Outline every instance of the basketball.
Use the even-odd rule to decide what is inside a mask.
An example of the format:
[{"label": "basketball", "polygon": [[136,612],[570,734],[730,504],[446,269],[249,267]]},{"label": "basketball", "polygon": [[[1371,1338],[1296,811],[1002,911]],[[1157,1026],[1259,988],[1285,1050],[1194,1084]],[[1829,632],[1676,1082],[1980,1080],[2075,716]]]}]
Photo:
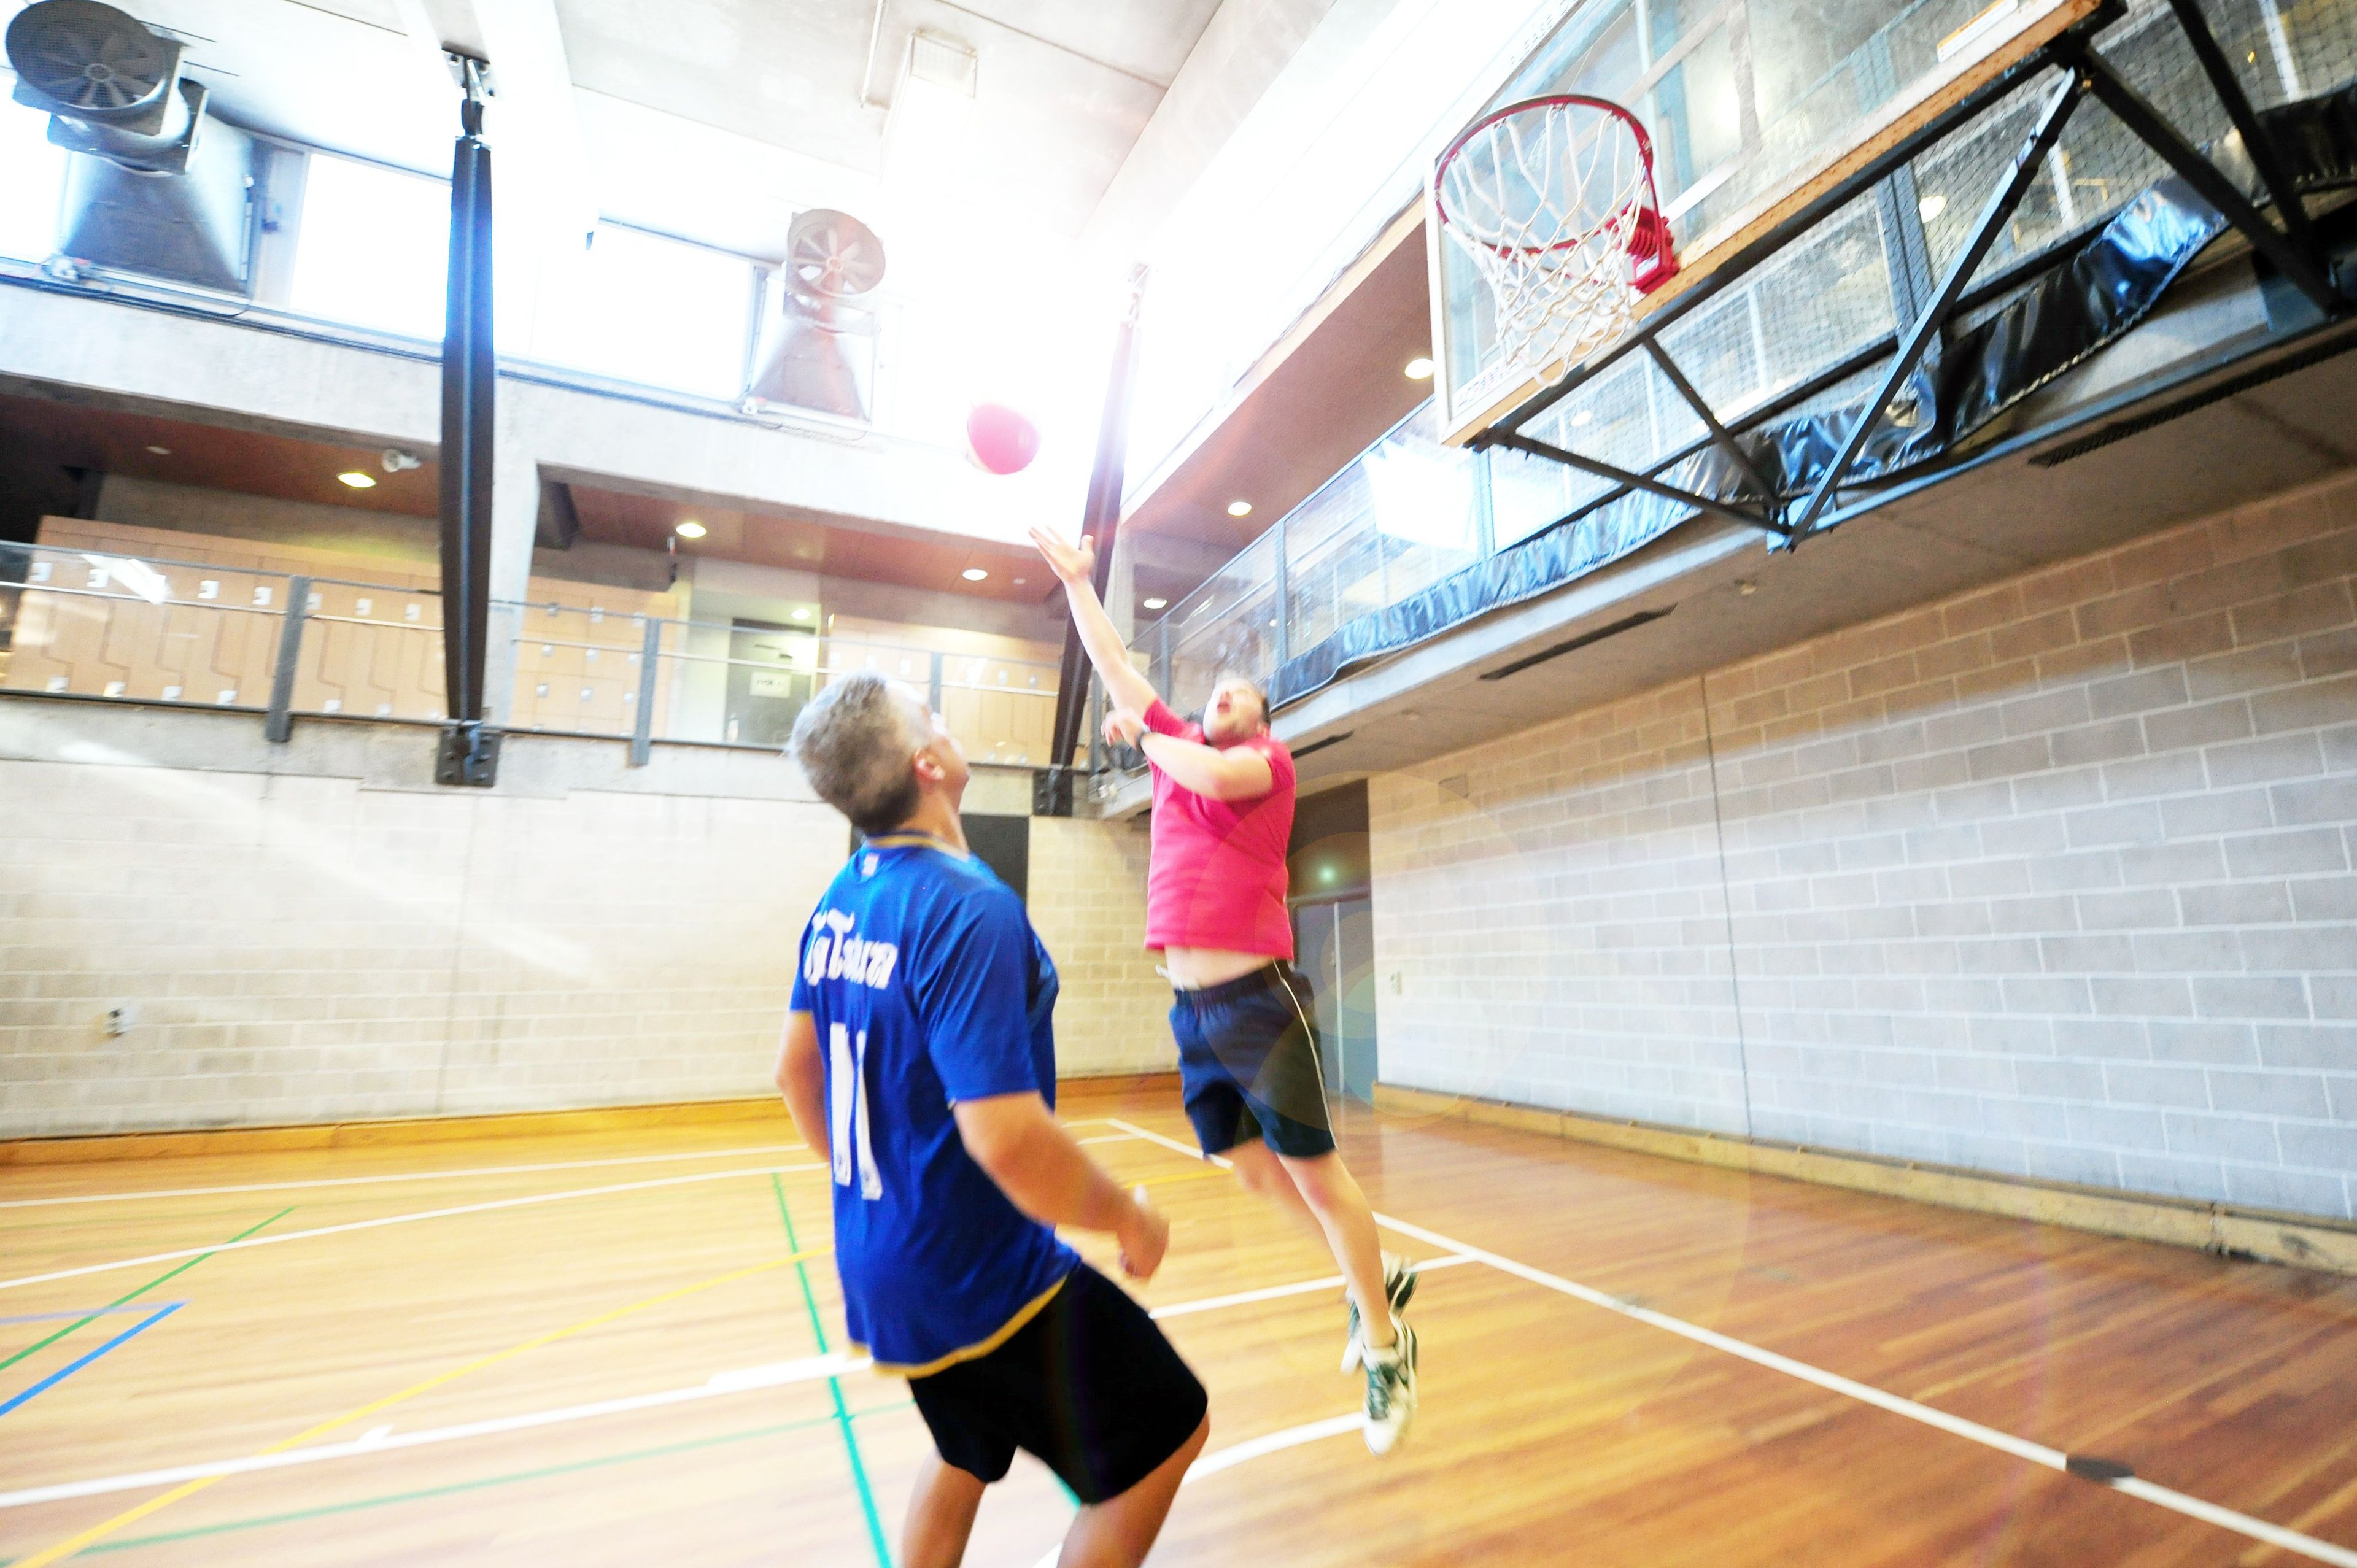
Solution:
[{"label": "basketball", "polygon": [[966,429],[970,456],[983,467],[995,475],[1011,475],[1027,467],[1038,455],[1040,437],[1036,424],[1024,413],[1000,403],[976,403],[967,415]]}]

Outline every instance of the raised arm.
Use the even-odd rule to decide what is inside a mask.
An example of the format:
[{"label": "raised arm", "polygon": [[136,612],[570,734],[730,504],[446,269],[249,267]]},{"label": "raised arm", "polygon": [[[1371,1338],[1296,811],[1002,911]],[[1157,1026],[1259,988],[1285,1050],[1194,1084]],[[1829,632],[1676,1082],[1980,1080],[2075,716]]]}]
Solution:
[{"label": "raised arm", "polygon": [[1031,539],[1063,585],[1074,621],[1092,663],[1116,706],[1143,711],[1158,696],[1146,678],[1130,662],[1126,647],[1095,592],[1092,579],[1095,547],[1085,536],[1079,547],[1070,544],[1035,525],[1029,530]]},{"label": "raised arm", "polygon": [[1169,1237],[1168,1221],[1150,1206],[1125,1193],[1080,1146],[1055,1119],[1039,1092],[1020,1092],[957,1101],[952,1110],[967,1152],[1017,1208],[1041,1222],[1111,1233],[1117,1239],[1124,1270],[1139,1280],[1149,1277],[1158,1266]]},{"label": "raised arm", "polygon": [[775,1079],[794,1122],[805,1143],[823,1160],[831,1160],[830,1132],[825,1101],[824,1063],[813,1015],[806,1012],[790,1012],[787,1017]]}]

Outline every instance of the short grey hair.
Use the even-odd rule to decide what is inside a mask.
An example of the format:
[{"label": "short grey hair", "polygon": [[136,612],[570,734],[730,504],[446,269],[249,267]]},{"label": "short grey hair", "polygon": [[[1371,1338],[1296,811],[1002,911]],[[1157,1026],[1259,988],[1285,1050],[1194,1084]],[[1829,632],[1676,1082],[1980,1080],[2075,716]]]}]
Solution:
[{"label": "short grey hair", "polygon": [[899,827],[916,811],[920,792],[911,766],[915,752],[927,742],[911,719],[911,701],[882,675],[864,670],[831,683],[802,711],[792,729],[788,749],[819,795],[846,816],[860,832],[872,836]]}]

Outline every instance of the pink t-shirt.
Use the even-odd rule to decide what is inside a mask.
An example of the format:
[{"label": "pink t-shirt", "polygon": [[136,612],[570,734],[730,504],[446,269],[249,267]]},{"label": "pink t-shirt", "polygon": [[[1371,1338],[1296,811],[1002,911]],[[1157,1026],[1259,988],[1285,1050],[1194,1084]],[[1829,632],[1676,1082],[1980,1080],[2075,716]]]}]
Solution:
[{"label": "pink t-shirt", "polygon": [[[1291,754],[1282,742],[1265,733],[1242,743],[1266,757],[1274,781],[1268,793],[1249,800],[1224,802],[1178,785],[1159,766],[1153,768],[1152,842],[1147,890],[1146,947],[1205,948],[1294,959],[1295,946],[1287,908],[1287,849],[1295,809],[1296,775]],[[1180,719],[1157,699],[1142,715],[1151,731],[1204,744],[1204,728]]]}]

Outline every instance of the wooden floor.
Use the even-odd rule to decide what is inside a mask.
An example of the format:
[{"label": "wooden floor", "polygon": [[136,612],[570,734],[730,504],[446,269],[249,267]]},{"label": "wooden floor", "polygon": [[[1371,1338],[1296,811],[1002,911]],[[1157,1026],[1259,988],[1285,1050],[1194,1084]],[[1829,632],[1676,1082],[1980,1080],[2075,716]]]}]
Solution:
[{"label": "wooden floor", "polygon": [[[1331,1263],[1216,1174],[1148,1135],[1186,1140],[1168,1090],[1068,1094],[1063,1112],[1117,1175],[1157,1180],[1176,1223],[1169,1263],[1146,1291],[1211,1391],[1213,1438],[1155,1560],[1170,1564],[2357,1564],[2357,1283],[1475,1127],[1356,1113],[1345,1146],[1403,1251],[1437,1260],[1414,1309],[1424,1340],[1424,1414],[1408,1448],[1378,1463],[1351,1429],[1357,1389],[1336,1372],[1341,1312],[1332,1285],[1222,1305],[1222,1298],[1321,1281]],[[832,1264],[780,1261],[827,1241],[826,1182],[779,1118],[596,1134],[0,1169],[0,1559],[171,1564],[785,1564],[866,1568],[888,1560],[925,1434],[900,1383],[843,1366]],[[969,1563],[1030,1568],[1056,1543],[1071,1505],[1028,1459],[985,1504]],[[2065,1452],[2133,1466],[2124,1486],[2076,1477],[2054,1467]]]}]

